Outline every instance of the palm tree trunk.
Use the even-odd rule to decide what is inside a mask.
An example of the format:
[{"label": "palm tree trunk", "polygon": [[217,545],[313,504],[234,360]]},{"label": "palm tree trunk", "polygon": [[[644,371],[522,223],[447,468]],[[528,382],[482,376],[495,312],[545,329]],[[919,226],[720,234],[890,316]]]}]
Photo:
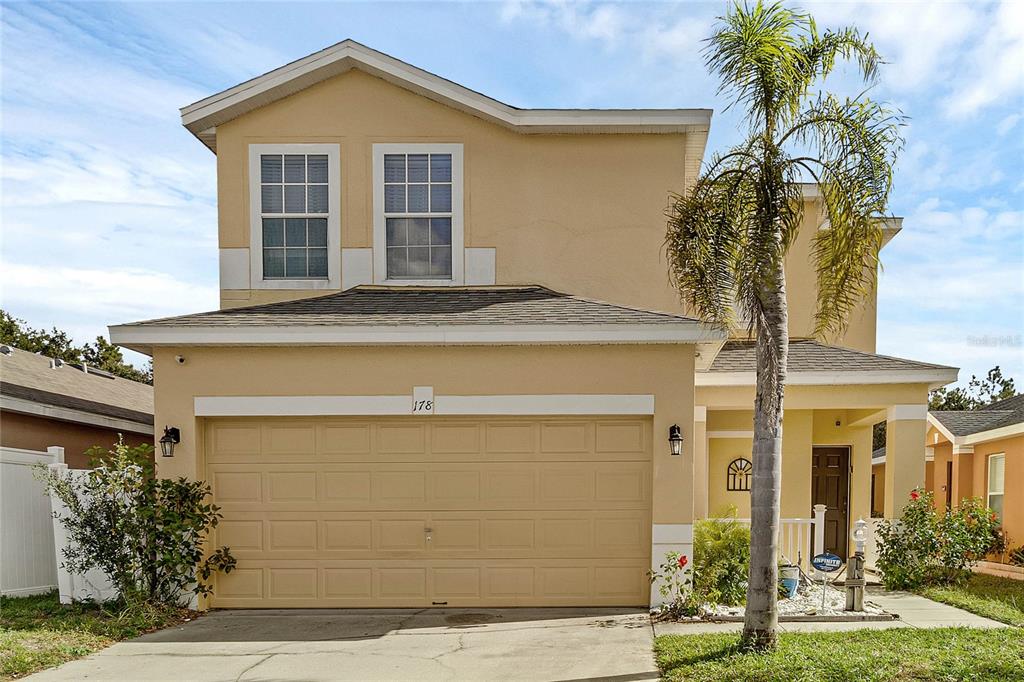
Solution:
[{"label": "palm tree trunk", "polygon": [[752,458],[753,476],[751,491],[751,556],[743,639],[743,647],[755,651],[771,650],[776,643],[778,621],[777,604],[778,577],[777,552],[780,517],[783,399],[788,357],[788,319],[784,270],[781,263],[776,277],[777,288],[764,294],[764,323],[756,326],[757,371]]}]

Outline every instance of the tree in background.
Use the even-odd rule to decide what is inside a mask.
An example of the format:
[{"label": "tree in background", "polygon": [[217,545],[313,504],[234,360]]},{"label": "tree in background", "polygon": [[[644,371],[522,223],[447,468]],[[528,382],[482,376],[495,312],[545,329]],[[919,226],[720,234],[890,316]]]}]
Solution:
[{"label": "tree in background", "polygon": [[854,28],[820,32],[811,16],[785,8],[781,3],[748,5],[737,1],[720,20],[704,51],[708,68],[720,77],[720,91],[746,113],[747,137],[743,142],[711,160],[689,192],[674,198],[670,211],[666,247],[672,279],[687,305],[707,320],[727,328],[735,323],[737,308],[756,339],[756,375],[751,502],[751,554],[743,640],[745,650],[763,651],[775,648],[777,637],[778,547],[781,483],[782,416],[789,343],[785,258],[805,218],[801,181],[817,182],[827,229],[814,229],[812,258],[817,274],[816,336],[835,334],[844,330],[849,315],[875,287],[882,236],[881,221],[886,214],[896,154],[902,145],[901,117],[863,96],[845,100],[817,89],[841,59],[854,61],[864,82],[874,82],[881,59],[872,45]]},{"label": "tree in background", "polygon": [[970,410],[980,408],[1016,395],[1014,380],[1008,377],[1004,377],[998,365],[988,371],[986,377],[980,379],[973,374],[967,388],[960,387],[952,388],[939,388],[929,393],[929,409],[936,411],[947,411]]},{"label": "tree in background", "polygon": [[0,310],[0,343],[33,353],[75,364],[85,364],[121,377],[144,383],[152,384],[152,363],[148,363],[146,369],[140,369],[125,361],[121,350],[101,336],[96,337],[95,342],[76,346],[67,333],[54,327],[49,331],[31,328],[24,320],[16,318],[4,310]]}]

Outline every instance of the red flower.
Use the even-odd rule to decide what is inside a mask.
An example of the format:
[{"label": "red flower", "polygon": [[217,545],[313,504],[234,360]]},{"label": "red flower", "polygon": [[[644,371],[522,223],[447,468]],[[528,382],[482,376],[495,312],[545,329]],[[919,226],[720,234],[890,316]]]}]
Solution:
[{"label": "red flower", "polygon": [[911,491],[910,495],[911,499],[915,501],[919,499],[920,498],[920,494],[915,490]]},{"label": "red flower", "polygon": [[679,568],[683,568],[687,565],[688,561],[688,559],[685,555],[681,555],[678,560],[678,564]]}]

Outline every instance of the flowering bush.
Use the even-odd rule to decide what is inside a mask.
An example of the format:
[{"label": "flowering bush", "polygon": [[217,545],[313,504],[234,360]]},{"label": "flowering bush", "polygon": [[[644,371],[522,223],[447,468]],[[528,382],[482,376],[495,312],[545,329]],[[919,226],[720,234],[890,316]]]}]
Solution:
[{"label": "flowering bush", "polygon": [[700,610],[700,603],[691,587],[689,577],[692,573],[692,569],[686,568],[689,562],[688,556],[673,552],[668,552],[658,570],[647,572],[652,583],[657,583],[660,593],[665,600],[662,613],[666,616],[673,617],[698,615]]},{"label": "flowering bush", "polygon": [[890,589],[915,588],[926,584],[958,582],[966,578],[972,566],[989,552],[999,540],[997,516],[977,498],[964,499],[958,507],[940,513],[934,509],[932,493],[914,489],[900,519],[882,521],[877,528],[878,554],[877,566],[881,572],[884,585]]}]

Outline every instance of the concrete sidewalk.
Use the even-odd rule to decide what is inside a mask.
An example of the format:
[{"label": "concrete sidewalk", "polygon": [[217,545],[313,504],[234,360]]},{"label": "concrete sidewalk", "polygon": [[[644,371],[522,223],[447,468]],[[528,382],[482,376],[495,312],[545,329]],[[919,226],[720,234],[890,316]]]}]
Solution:
[{"label": "concrete sidewalk", "polygon": [[[900,619],[889,621],[846,622],[783,622],[779,627],[784,632],[813,632],[848,631],[866,629],[876,630],[896,628],[941,628],[945,627],[1004,628],[1008,625],[976,615],[966,611],[913,594],[904,592],[887,592],[883,590],[868,588],[867,599],[882,607],[887,612],[899,614]],[[654,625],[656,635],[671,634],[697,634],[741,631],[743,624],[738,622],[720,623],[667,623],[659,622]]]}]

